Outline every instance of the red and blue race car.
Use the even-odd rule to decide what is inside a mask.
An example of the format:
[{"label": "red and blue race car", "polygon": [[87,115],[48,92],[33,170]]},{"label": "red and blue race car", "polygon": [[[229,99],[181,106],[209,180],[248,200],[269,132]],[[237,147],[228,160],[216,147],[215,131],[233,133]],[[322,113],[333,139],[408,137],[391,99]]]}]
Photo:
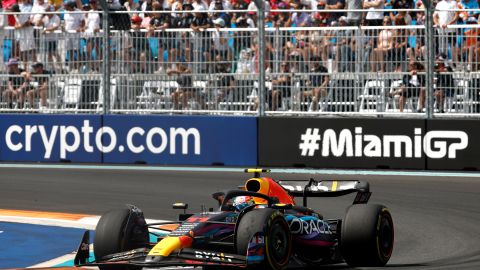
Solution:
[{"label": "red and blue race car", "polygon": [[[282,180],[278,181],[259,175],[269,170],[247,169],[246,172],[255,173],[254,177],[249,179],[238,189],[213,194],[219,205],[218,211],[204,211],[194,214],[180,213],[178,222],[147,224],[142,211],[135,206],[109,211],[101,217],[95,231],[94,242],[94,262],[89,257],[89,237],[86,231],[75,259],[76,266],[97,266],[102,270],[125,269],[140,269],[144,267],[185,266],[202,266],[206,269],[221,269],[225,267],[268,269],[280,270],[292,267],[308,267],[345,262],[351,266],[384,266],[392,255],[394,240],[394,228],[391,214],[385,206],[367,203],[371,194],[368,183],[359,181],[307,180]],[[352,205],[348,207],[344,219],[324,219],[320,212],[307,207],[307,197],[335,197],[357,192]],[[156,234],[154,230],[160,228],[168,230],[168,234]],[[175,203],[174,208],[186,210],[187,205]],[[303,205],[298,205],[293,197],[303,197]],[[155,234],[158,241],[150,241],[150,234]]]}]

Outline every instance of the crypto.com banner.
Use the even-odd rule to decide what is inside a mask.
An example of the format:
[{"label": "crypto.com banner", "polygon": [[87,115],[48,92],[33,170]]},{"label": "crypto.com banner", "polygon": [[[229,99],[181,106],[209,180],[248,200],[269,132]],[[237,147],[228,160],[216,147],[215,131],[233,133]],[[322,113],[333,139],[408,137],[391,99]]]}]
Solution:
[{"label": "crypto.com banner", "polygon": [[62,161],[100,163],[136,163],[182,165],[205,165],[220,164],[236,166],[254,166],[257,162],[257,141],[256,118],[250,117],[220,117],[160,116],[64,115],[0,115],[0,161],[58,162]]},{"label": "crypto.com banner", "polygon": [[290,166],[324,168],[362,168],[366,169],[381,168],[408,169],[460,169],[480,168],[479,160],[480,142],[475,139],[480,137],[480,128],[472,121],[450,120],[438,120],[430,121],[419,119],[338,119],[294,118],[259,118],[259,166]]}]

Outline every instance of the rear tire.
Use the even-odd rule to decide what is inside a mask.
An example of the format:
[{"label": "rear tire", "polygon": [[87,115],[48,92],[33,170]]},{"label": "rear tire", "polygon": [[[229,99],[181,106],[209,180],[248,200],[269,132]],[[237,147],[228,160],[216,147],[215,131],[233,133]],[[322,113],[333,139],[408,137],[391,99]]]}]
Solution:
[{"label": "rear tire", "polygon": [[278,210],[268,209],[255,209],[243,215],[237,225],[236,242],[237,253],[241,255],[246,255],[248,250],[248,245],[253,236],[259,231],[263,231],[265,234],[264,240],[265,244],[264,261],[253,268],[262,269],[283,270],[288,266],[292,249],[292,240],[288,224],[282,214]]},{"label": "rear tire", "polygon": [[379,205],[357,204],[349,207],[342,223],[340,245],[341,253],[348,266],[379,267],[384,266],[390,258],[393,250],[394,240],[394,232],[393,221],[390,213],[385,206]]},{"label": "rear tire", "polygon": [[[99,262],[104,256],[133,249],[140,247],[138,244],[133,243],[132,239],[133,235],[131,228],[127,228],[127,225],[130,214],[130,209],[126,208],[120,209],[112,210],[102,215],[95,229],[94,246],[94,254],[97,262]],[[118,266],[99,266],[100,270],[138,270],[143,267],[122,266]],[[145,231],[140,234],[146,244],[148,242],[148,231]],[[137,236],[138,238],[138,231]]]}]

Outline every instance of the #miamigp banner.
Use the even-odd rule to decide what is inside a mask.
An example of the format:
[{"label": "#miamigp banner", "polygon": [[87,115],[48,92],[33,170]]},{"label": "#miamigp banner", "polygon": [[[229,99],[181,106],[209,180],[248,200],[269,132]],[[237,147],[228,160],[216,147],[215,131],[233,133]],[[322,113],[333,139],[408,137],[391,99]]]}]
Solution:
[{"label": "#miamigp banner", "polygon": [[459,120],[445,120],[431,121],[420,119],[379,119],[297,118],[272,118],[259,118],[259,165],[264,166],[286,166],[322,168],[357,168],[366,169],[383,168],[406,169],[460,169],[480,168],[479,159],[476,154],[480,149],[480,144],[474,139],[480,131],[475,125],[459,124]]}]

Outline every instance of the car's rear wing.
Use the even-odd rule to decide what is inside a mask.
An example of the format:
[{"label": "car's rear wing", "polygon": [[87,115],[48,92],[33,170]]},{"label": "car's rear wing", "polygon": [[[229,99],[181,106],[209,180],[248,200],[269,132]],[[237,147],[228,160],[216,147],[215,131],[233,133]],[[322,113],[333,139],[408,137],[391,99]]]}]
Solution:
[{"label": "car's rear wing", "polygon": [[367,203],[371,195],[369,188],[369,183],[364,181],[350,180],[322,180],[318,181],[313,179],[308,180],[281,180],[277,182],[293,196],[302,197],[304,206],[307,206],[307,197],[337,197],[357,192],[357,195],[354,200],[353,204],[358,204]]}]

